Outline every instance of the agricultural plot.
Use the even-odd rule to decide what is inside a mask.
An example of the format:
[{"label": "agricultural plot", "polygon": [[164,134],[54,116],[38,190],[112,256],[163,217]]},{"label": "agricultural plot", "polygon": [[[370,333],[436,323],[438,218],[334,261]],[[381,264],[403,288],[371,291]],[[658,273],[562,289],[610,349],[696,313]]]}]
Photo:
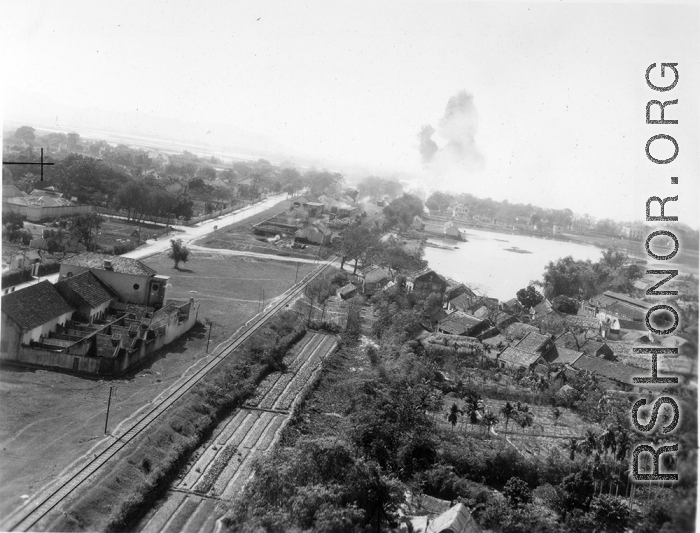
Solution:
[{"label": "agricultural plot", "polygon": [[[284,411],[290,409],[294,401],[309,383],[312,375],[326,355],[335,347],[336,339],[332,336],[314,333],[306,335],[285,357],[287,372],[272,374],[261,383],[256,394],[249,402],[216,428],[208,441],[193,459],[174,486],[162,506],[149,515],[139,529],[147,532],[192,531],[212,531],[214,522],[226,512],[227,505],[217,500],[230,501],[238,494],[252,474],[256,458],[270,451],[289,417]],[[203,506],[207,506],[207,512],[203,511]]]},{"label": "agricultural plot", "polygon": [[533,416],[532,425],[524,429],[514,420],[509,420],[507,433],[505,429],[505,419],[500,412],[507,400],[484,398],[485,408],[500,417],[500,422],[493,427],[495,434],[487,434],[483,426],[469,424],[466,414],[460,415],[454,428],[447,420],[447,413],[454,402],[462,412],[466,412],[465,402],[456,398],[446,398],[443,409],[439,415],[437,421],[445,431],[458,431],[472,438],[483,439],[486,443],[491,442],[493,447],[501,447],[508,442],[525,457],[545,459],[555,448],[563,454],[567,453],[565,447],[570,438],[580,439],[587,429],[592,429],[597,433],[603,431],[599,426],[585,422],[575,413],[569,409],[560,406],[560,415],[557,419],[549,406],[537,406],[529,404],[529,411]]}]

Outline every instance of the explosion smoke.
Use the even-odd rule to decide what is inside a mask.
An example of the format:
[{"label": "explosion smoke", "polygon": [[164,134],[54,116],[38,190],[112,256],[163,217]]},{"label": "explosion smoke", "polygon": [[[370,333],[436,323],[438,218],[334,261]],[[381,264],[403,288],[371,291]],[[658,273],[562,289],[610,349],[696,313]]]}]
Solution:
[{"label": "explosion smoke", "polygon": [[431,125],[426,125],[422,127],[418,137],[420,141],[420,149],[422,160],[424,164],[429,163],[433,158],[439,149],[437,144],[432,140],[432,136],[435,132],[435,129]]},{"label": "explosion smoke", "polygon": [[423,126],[418,136],[420,141],[420,152],[424,164],[439,167],[445,170],[454,165],[480,166],[483,161],[483,157],[476,145],[475,138],[478,124],[475,104],[473,95],[463,90],[449,98],[444,115],[439,121],[437,135],[446,142],[442,148],[431,138],[436,131],[431,125]]}]

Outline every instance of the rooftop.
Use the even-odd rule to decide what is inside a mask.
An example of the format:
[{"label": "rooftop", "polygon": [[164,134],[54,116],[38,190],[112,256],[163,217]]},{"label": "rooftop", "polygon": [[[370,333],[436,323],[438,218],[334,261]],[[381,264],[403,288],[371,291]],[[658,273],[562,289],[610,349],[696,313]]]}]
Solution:
[{"label": "rooftop", "polygon": [[562,347],[557,347],[557,349],[551,351],[548,357],[546,357],[547,361],[551,364],[572,364],[576,362],[584,353],[575,350]]},{"label": "rooftop", "polygon": [[345,295],[350,293],[356,290],[356,286],[351,283],[349,283],[338,289],[338,293],[341,295]]},{"label": "rooftop", "polygon": [[627,303],[646,310],[652,306],[650,304],[641,300],[628,296],[624,294],[618,293],[611,291],[604,291],[604,296]]},{"label": "rooftop", "polygon": [[461,310],[465,310],[469,308],[473,304],[474,298],[467,293],[463,293],[449,301],[452,306],[457,308]]},{"label": "rooftop", "polygon": [[627,384],[634,385],[632,378],[636,376],[644,376],[649,373],[640,369],[617,363],[614,363],[602,358],[585,356],[584,355],[574,362],[572,366],[577,369],[581,370],[585,370],[618,382]]},{"label": "rooftop", "polygon": [[60,293],[63,287],[68,287],[91,307],[95,307],[100,305],[115,298],[116,294],[99,280],[96,276],[89,271],[86,271],[71,277],[68,277],[56,283],[56,288]]},{"label": "rooftop", "polygon": [[507,347],[499,356],[499,360],[512,365],[528,367],[535,363],[541,356],[541,354],[529,352],[523,350],[516,347]]},{"label": "rooftop", "polygon": [[461,311],[455,311],[439,321],[439,328],[450,334],[459,335],[472,331],[476,327],[484,323],[484,321]]},{"label": "rooftop", "polygon": [[49,281],[44,281],[6,295],[2,297],[1,304],[2,312],[6,313],[10,319],[23,328],[32,329],[60,316],[75,310],[67,303],[53,285]]},{"label": "rooftop", "polygon": [[138,260],[119,256],[102,254],[90,252],[84,252],[70,258],[65,259],[60,263],[63,265],[77,266],[87,268],[105,270],[104,263],[105,260],[111,261],[111,270],[115,272],[126,274],[152,276],[158,274],[155,270],[147,266]]},{"label": "rooftop", "polygon": [[550,340],[549,336],[534,332],[530,332],[524,337],[515,345],[519,349],[531,353],[538,351],[546,342]]}]

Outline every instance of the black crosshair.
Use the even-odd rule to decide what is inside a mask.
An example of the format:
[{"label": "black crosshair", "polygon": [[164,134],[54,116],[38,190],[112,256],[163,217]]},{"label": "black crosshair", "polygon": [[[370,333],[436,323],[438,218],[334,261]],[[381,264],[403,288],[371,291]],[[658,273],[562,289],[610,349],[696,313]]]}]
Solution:
[{"label": "black crosshair", "polygon": [[44,152],[43,148],[41,148],[41,157],[40,162],[9,162],[3,161],[3,164],[12,165],[41,165],[41,181],[43,181],[43,166],[51,166],[55,164],[53,163],[44,162],[43,156]]}]

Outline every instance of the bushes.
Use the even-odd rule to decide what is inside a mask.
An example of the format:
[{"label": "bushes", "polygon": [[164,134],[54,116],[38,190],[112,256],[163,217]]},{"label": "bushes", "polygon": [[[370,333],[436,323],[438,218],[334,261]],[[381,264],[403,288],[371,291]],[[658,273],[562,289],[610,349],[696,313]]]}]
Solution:
[{"label": "bushes", "polygon": [[118,461],[111,470],[102,472],[97,480],[100,490],[86,491],[70,510],[70,517],[66,515],[51,526],[51,530],[67,530],[77,522],[87,524],[91,530],[130,530],[137,519],[148,510],[179,471],[189,456],[208,436],[219,421],[248,397],[269,371],[269,367],[260,355],[260,351],[280,363],[286,352],[304,333],[302,322],[295,313],[285,312],[276,316],[242,345],[238,354],[224,361],[186,394],[157,421],[152,429],[144,433],[133,446],[131,454],[124,460]]},{"label": "bushes", "polygon": [[[2,274],[2,288],[5,288],[17,285],[24,282],[31,281],[31,268],[26,268],[22,270],[12,270]],[[41,277],[58,272],[60,269],[60,263],[41,263],[39,267],[39,276]]]}]

